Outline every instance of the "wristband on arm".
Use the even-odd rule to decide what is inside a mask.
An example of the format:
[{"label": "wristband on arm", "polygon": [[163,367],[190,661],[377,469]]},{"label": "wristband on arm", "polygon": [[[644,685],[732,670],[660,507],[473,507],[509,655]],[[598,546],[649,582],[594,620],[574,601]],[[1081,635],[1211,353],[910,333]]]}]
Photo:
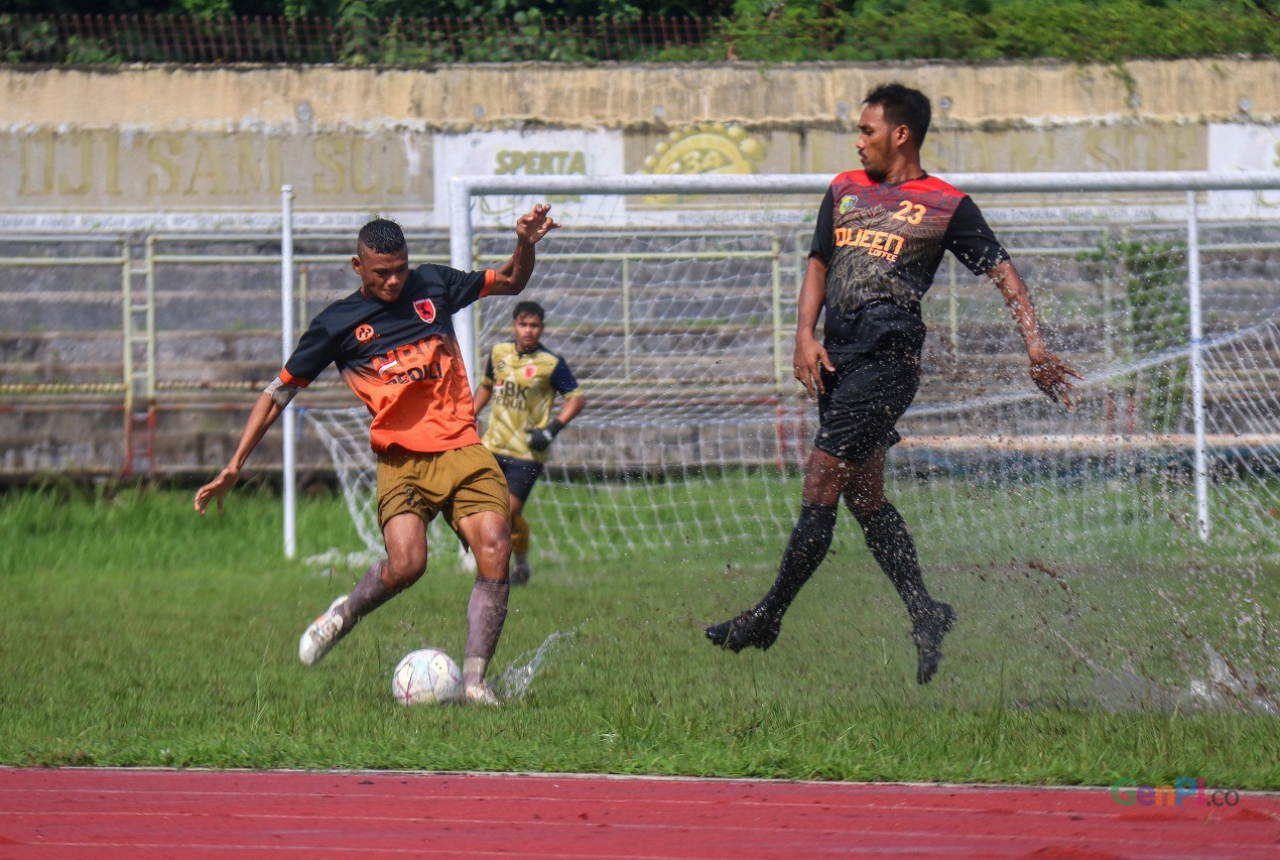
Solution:
[{"label": "wristband on arm", "polygon": [[299,388],[296,384],[284,383],[279,375],[263,390],[279,408],[285,409],[298,392]]}]

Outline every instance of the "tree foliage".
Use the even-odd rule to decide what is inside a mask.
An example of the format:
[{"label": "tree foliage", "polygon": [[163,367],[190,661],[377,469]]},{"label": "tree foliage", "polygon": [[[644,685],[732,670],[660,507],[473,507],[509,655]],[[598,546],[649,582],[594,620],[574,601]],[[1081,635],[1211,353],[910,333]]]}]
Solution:
[{"label": "tree foliage", "polygon": [[[581,17],[650,15],[670,16],[721,17],[731,14],[734,4],[731,0],[665,0],[659,3],[628,2],[624,0],[360,0],[359,5],[377,17],[492,17],[509,18],[518,14],[557,15]],[[0,14],[157,15],[242,16],[341,17],[347,7],[354,5],[353,0],[1,0]]]},{"label": "tree foliage", "polygon": [[[374,64],[523,60],[584,61],[607,59],[629,61],[868,61],[922,59],[987,60],[1046,58],[1109,62],[1140,58],[1164,59],[1239,54],[1280,55],[1280,0],[667,0],[653,5],[633,0],[254,0],[0,0],[0,58],[7,62],[34,61],[35,48],[52,31],[16,14],[48,21],[51,15],[144,15],[187,18],[217,26],[228,18],[250,19],[258,16],[331,22],[334,51],[324,59],[309,57],[293,61]],[[641,17],[687,17],[706,22],[697,39],[669,42],[651,32],[610,54],[582,31],[550,23],[573,18],[630,22]],[[65,62],[148,61],[147,57],[115,56],[102,45],[74,36],[53,53]],[[445,19],[497,22],[494,26],[451,34],[447,47],[422,37],[423,28]]]},{"label": "tree foliage", "polygon": [[865,61],[915,59],[996,60],[1046,57],[1110,62],[1134,58],[1171,58],[1236,54],[1275,55],[1280,49],[1280,0],[1064,0],[862,0],[858,2],[737,0],[734,17],[723,24],[718,35],[729,54],[744,60],[800,61],[818,59]]}]

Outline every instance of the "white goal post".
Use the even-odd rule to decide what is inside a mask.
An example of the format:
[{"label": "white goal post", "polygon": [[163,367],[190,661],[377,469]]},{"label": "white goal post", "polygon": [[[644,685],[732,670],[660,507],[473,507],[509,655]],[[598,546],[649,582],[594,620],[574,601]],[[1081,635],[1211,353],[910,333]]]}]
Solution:
[{"label": "white goal post", "polygon": [[[1018,263],[1029,260],[1031,290],[1059,352],[1088,351],[1082,406],[1068,417],[1043,403],[1024,375],[1010,371],[1009,325],[997,300],[978,292],[952,262],[944,262],[929,298],[933,375],[943,379],[909,410],[895,455],[900,474],[947,474],[961,486],[973,476],[1023,489],[1063,471],[1102,475],[1107,488],[1129,476],[1155,487],[1152,508],[1181,503],[1182,472],[1191,478],[1185,529],[1209,540],[1216,450],[1220,468],[1254,484],[1228,492],[1261,494],[1252,508],[1275,506],[1280,427],[1274,400],[1280,294],[1260,291],[1279,248],[1280,173],[1145,172],[1070,174],[941,174],[941,178],[975,197]],[[533,202],[547,198],[566,227],[539,246],[539,267],[528,292],[550,296],[548,330],[583,351],[605,356],[578,375],[594,404],[557,445],[548,482],[564,479],[566,504],[617,505],[611,514],[590,520],[599,528],[625,528],[638,509],[616,500],[644,485],[648,505],[696,504],[655,487],[762,469],[793,475],[813,424],[782,361],[813,215],[831,175],[454,176],[450,184],[450,259],[459,270],[481,268],[510,246],[513,219]],[[503,332],[503,321],[481,308],[482,324],[469,308],[454,320],[474,384],[480,351]],[[741,502],[770,527],[785,523],[794,498],[757,500],[759,485],[747,484]],[[680,289],[709,296],[699,308],[635,308],[650,291],[676,306]],[[338,470],[361,442],[347,438],[330,444]],[[725,372],[717,353],[761,371]],[[738,293],[760,293],[749,311],[734,304]],[[613,363],[626,370],[610,378],[590,372]],[[733,338],[755,326],[763,332],[748,344]],[[1266,255],[1261,280],[1250,273],[1258,254]],[[1212,296],[1205,310],[1206,252]],[[754,534],[761,525],[726,523]],[[719,428],[694,434],[694,421]],[[581,307],[569,307],[575,289],[582,293]],[[347,496],[357,521],[359,501]]]}]

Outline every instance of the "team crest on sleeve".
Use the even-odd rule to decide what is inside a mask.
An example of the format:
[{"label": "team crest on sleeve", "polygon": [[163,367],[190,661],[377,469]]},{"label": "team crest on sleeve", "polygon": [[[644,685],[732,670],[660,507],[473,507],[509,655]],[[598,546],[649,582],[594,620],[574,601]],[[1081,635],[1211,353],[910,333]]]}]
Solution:
[{"label": "team crest on sleeve", "polygon": [[432,299],[421,299],[414,302],[413,306],[415,311],[424,322],[429,324],[434,322],[436,317],[436,308]]}]

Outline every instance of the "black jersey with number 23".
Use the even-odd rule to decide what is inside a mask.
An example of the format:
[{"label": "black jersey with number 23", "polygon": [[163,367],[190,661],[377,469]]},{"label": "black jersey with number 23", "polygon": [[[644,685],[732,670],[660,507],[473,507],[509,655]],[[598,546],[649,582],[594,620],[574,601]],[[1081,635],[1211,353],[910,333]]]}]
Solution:
[{"label": "black jersey with number 23", "polygon": [[900,323],[920,326],[919,302],[930,287],[945,250],[949,250],[975,274],[984,274],[1009,257],[987,224],[976,204],[966,195],[941,180],[927,175],[895,185],[874,182],[863,170],[844,172],[833,180],[820,206],[809,255],[827,264],[824,345],[828,352],[870,352],[894,324],[895,310],[906,313]]}]

